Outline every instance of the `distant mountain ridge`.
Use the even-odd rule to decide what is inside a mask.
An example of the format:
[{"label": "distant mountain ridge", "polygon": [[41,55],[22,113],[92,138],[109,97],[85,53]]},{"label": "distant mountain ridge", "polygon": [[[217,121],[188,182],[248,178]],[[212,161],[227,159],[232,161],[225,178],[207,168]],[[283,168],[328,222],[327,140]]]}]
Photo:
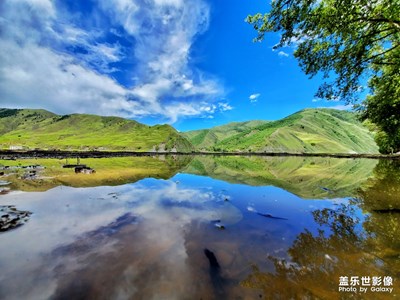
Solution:
[{"label": "distant mountain ridge", "polygon": [[190,152],[197,151],[220,152],[256,152],[260,153],[275,152],[308,153],[378,153],[378,148],[373,138],[373,134],[359,121],[354,113],[330,109],[305,109],[280,120],[274,121],[255,120],[244,122],[235,122],[211,128],[184,132],[180,133],[169,125],[159,125],[149,126],[135,121],[117,117],[107,117],[85,114],[58,115],[42,109],[0,109],[0,149],[12,149],[16,150],[25,149],[93,150],[116,151],[114,150],[145,152]]},{"label": "distant mountain ridge", "polygon": [[183,132],[183,136],[189,139],[197,150],[202,151],[235,152],[281,152],[304,153],[378,153],[378,148],[370,131],[359,121],[354,113],[332,109],[305,109],[280,120],[274,121],[254,121],[229,124],[208,129]]},{"label": "distant mountain ridge", "polygon": [[44,149],[79,150],[120,150],[144,152],[149,151],[170,151],[189,152],[193,150],[191,143],[184,138],[172,127],[168,125],[162,125],[148,126],[135,121],[117,117],[104,117],[95,115],[81,114],[59,115],[40,109],[0,109],[0,149],[33,149],[37,148]]}]

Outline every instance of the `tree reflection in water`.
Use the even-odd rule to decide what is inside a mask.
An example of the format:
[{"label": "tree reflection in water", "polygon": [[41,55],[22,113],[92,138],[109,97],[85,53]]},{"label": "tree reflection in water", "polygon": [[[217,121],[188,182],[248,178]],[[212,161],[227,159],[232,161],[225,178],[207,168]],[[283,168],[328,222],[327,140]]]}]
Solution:
[{"label": "tree reflection in water", "polygon": [[374,250],[385,262],[385,266],[390,264],[390,268],[396,272],[396,276],[400,278],[400,160],[383,160],[379,162],[374,170],[374,176],[367,183],[367,188],[360,190],[359,195],[359,205],[364,212],[368,213],[367,217],[363,225],[364,229],[370,233],[370,238],[367,240],[369,248]]},{"label": "tree reflection in water", "polygon": [[[359,192],[357,198],[350,199],[348,203],[335,205],[335,207],[312,211],[314,219],[319,226],[318,233],[314,234],[306,229],[298,236],[288,251],[292,261],[283,260],[277,257],[267,256],[274,265],[276,271],[272,273],[263,272],[258,266],[253,266],[253,272],[240,284],[247,287],[262,289],[266,299],[305,299],[309,298],[334,299],[391,299],[399,296],[400,262],[400,216],[399,211],[400,201],[400,161],[380,161],[375,170],[375,175]],[[393,293],[374,293],[369,291],[365,294],[338,292],[340,276],[371,276],[391,276],[393,280]],[[357,215],[357,208],[361,208],[365,215]]]}]

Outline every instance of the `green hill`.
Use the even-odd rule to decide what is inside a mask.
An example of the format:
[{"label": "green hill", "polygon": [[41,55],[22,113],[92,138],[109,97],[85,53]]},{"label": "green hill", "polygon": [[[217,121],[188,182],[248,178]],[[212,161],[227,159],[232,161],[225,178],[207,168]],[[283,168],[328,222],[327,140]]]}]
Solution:
[{"label": "green hill", "polygon": [[182,135],[189,139],[196,148],[205,150],[210,149],[216,144],[229,137],[231,137],[241,133],[247,131],[252,128],[268,123],[270,121],[253,120],[255,121],[239,122],[233,122],[225,125],[219,126],[214,127],[210,129],[205,129],[183,132]]},{"label": "green hill", "polygon": [[259,121],[237,122],[206,129],[186,132],[179,134],[175,129],[168,125],[147,126],[138,122],[117,117],[106,117],[84,114],[58,115],[41,109],[0,109],[0,149],[35,149],[88,150],[168,151],[191,152],[194,146],[196,150],[232,152],[281,152],[314,153],[377,153],[378,149],[373,139],[372,133],[358,121],[354,113],[329,109],[306,109],[276,121]]},{"label": "green hill", "polygon": [[112,150],[149,151],[175,151],[188,152],[193,149],[192,145],[172,127],[168,125],[147,126],[138,122],[117,117],[106,117],[84,114],[58,115],[44,110],[30,109],[0,109],[0,149],[33,149],[37,148],[44,149],[81,150]]},{"label": "green hill", "polygon": [[373,138],[373,134],[358,121],[355,113],[330,109],[305,109],[280,120],[274,121],[261,121],[238,123],[234,123],[209,129],[185,132],[184,136],[190,140],[197,150],[232,152],[276,152],[319,153],[378,153],[378,148]]}]

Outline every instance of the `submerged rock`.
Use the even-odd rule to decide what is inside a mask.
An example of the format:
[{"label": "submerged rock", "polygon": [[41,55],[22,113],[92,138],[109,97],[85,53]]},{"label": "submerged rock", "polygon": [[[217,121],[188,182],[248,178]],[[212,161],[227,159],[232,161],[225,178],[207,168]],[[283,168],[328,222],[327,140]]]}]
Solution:
[{"label": "submerged rock", "polygon": [[214,226],[219,229],[224,230],[225,228],[225,226],[219,223],[215,223]]},{"label": "submerged rock", "polygon": [[10,192],[10,188],[0,188],[0,195],[5,195],[9,193]]},{"label": "submerged rock", "polygon": [[2,232],[10,230],[18,227],[24,224],[28,221],[30,216],[32,213],[28,211],[23,211],[17,210],[15,206],[11,205],[8,205],[4,206],[0,205],[0,232]]},{"label": "submerged rock", "polygon": [[21,176],[21,179],[26,180],[31,180],[38,179],[37,172],[34,170],[30,171],[29,171],[25,173]]},{"label": "submerged rock", "polygon": [[204,248],[204,253],[207,258],[209,262],[209,274],[216,298],[217,299],[226,299],[225,290],[226,281],[221,275],[221,268],[219,263],[214,253],[208,249]]},{"label": "submerged rock", "polygon": [[288,219],[280,217],[277,217],[272,215],[268,213],[262,213],[257,211],[254,207],[248,206],[247,209],[248,211],[253,212],[261,216],[272,219],[281,220],[288,220]]},{"label": "submerged rock", "polygon": [[204,253],[209,261],[210,265],[210,268],[217,269],[221,268],[216,257],[214,253],[208,249],[206,247],[204,250]]},{"label": "submerged rock", "polygon": [[85,166],[84,167],[82,166],[78,166],[80,167],[75,167],[75,173],[92,174],[96,172],[95,170],[89,167]]}]

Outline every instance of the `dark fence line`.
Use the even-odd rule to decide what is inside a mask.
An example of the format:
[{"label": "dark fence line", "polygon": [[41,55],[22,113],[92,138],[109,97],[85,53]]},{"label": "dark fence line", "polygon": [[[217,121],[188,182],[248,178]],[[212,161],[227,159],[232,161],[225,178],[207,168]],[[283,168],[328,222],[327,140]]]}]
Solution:
[{"label": "dark fence line", "polygon": [[287,156],[310,157],[355,158],[384,159],[400,159],[400,154],[387,155],[379,154],[362,154],[340,153],[301,153],[279,152],[219,152],[145,152],[123,151],[72,151],[50,150],[0,150],[0,159],[36,158],[57,158],[61,159],[66,158],[96,158],[119,157],[127,157],[131,156],[135,157],[146,156],[171,155],[199,155],[222,156]]}]

